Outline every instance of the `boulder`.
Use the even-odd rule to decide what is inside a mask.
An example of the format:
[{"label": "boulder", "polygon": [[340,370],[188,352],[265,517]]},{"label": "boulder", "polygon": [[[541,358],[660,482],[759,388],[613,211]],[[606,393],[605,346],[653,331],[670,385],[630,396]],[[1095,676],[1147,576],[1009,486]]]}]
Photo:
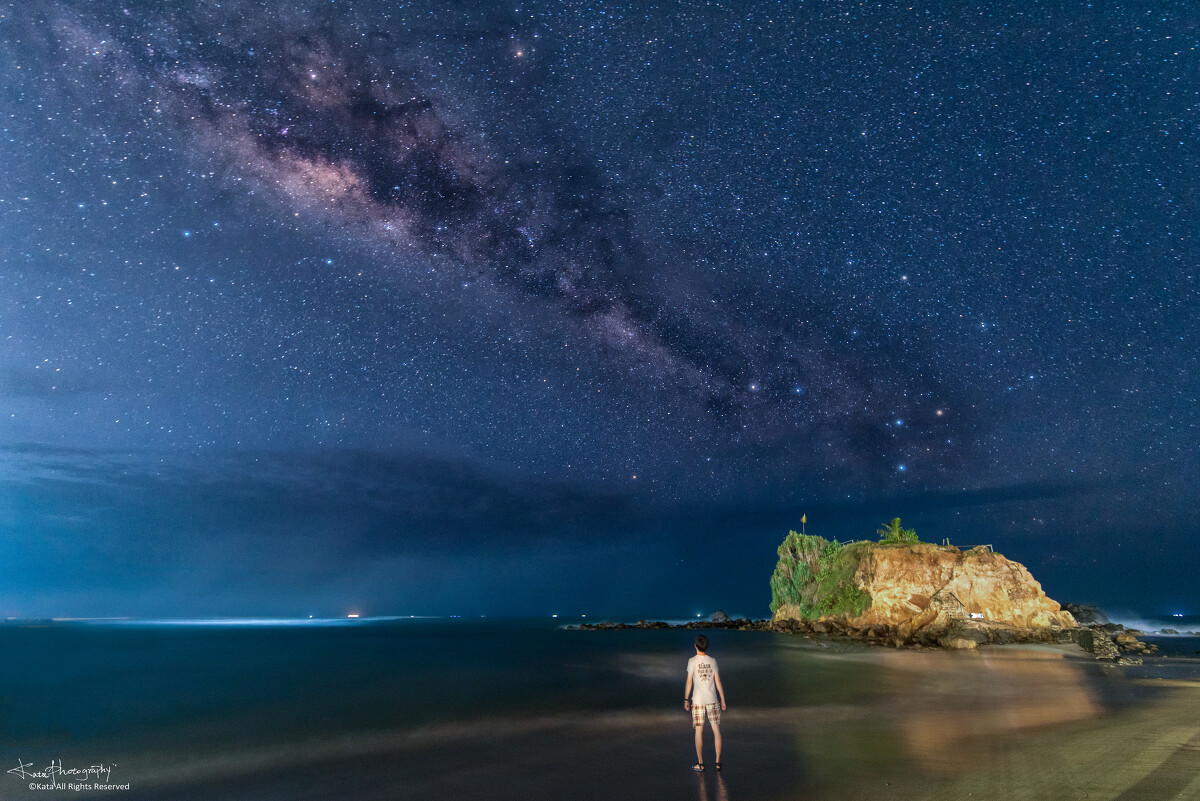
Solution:
[{"label": "boulder", "polygon": [[976,641],[959,637],[949,638],[950,639],[943,638],[939,640],[939,644],[946,649],[959,650],[975,649],[979,647]]},{"label": "boulder", "polygon": [[1157,646],[1143,642],[1137,639],[1133,630],[1128,630],[1117,633],[1115,639],[1115,643],[1120,650],[1127,653],[1148,654],[1152,653],[1158,650]]},{"label": "boulder", "polygon": [[992,637],[986,626],[967,620],[956,620],[946,629],[944,634],[937,638],[937,643],[943,647],[956,649],[969,648],[974,648],[982,644],[986,644],[992,641]]},{"label": "boulder", "polygon": [[1134,648],[1140,644],[1135,635],[1129,631],[1118,632],[1115,638],[1115,642],[1119,648]]},{"label": "boulder", "polygon": [[1102,627],[1080,627],[1074,631],[1075,641],[1087,652],[1091,654],[1097,659],[1115,660],[1120,657],[1119,651],[1109,632]]}]

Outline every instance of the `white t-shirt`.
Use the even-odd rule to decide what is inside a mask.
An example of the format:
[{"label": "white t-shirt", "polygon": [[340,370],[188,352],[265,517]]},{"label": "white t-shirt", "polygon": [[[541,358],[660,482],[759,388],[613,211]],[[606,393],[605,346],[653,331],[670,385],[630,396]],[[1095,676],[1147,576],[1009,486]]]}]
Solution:
[{"label": "white t-shirt", "polygon": [[687,670],[688,674],[692,676],[693,686],[691,699],[693,704],[709,704],[718,702],[718,697],[715,685],[715,677],[718,671],[716,660],[706,654],[697,654],[688,661]]}]

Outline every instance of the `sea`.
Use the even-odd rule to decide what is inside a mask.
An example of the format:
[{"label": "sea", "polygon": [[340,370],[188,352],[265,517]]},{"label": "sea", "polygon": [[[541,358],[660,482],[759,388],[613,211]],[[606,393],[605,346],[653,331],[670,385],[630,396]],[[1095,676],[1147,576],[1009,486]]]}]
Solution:
[{"label": "sea", "polygon": [[1100,665],[1072,646],[1005,647],[966,653],[905,651],[767,632],[707,631],[729,700],[722,722],[722,771],[715,770],[711,731],[704,731],[705,772],[694,772],[693,732],[682,700],[693,630],[570,631],[554,619],[379,618],[347,620],[99,621],[12,621],[0,624],[0,799],[81,798],[240,800],[303,799],[697,799],[701,801],[925,796],[901,791],[952,785],[988,758],[1011,758],[1036,737],[1058,738],[1085,732],[1156,696],[1156,683],[1200,678],[1200,637],[1152,637],[1164,655],[1137,666]]}]

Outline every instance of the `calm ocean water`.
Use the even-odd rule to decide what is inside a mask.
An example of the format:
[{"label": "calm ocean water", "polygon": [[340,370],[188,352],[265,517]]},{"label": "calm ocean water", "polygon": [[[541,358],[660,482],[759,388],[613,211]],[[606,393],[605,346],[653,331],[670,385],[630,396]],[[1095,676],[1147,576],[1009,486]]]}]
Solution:
[{"label": "calm ocean water", "polygon": [[[1113,676],[1059,648],[996,649],[974,654],[900,652],[821,643],[763,632],[709,632],[731,703],[724,722],[726,771],[694,776],[690,726],[681,704],[691,631],[580,632],[559,630],[553,621],[431,620],[416,619],[240,624],[56,622],[0,625],[0,754],[8,774],[0,777],[0,798],[78,797],[95,791],[30,790],[30,775],[58,763],[58,782],[97,782],[85,769],[101,765],[106,783],[130,786],[113,797],[166,799],[485,798],[831,798],[870,781],[925,781],[971,768],[958,754],[1004,750],[1030,731],[1084,726],[1152,690]],[[1169,645],[1176,658],[1196,654],[1200,640],[1177,637]],[[1157,673],[1194,674],[1195,661],[1177,658]]]}]

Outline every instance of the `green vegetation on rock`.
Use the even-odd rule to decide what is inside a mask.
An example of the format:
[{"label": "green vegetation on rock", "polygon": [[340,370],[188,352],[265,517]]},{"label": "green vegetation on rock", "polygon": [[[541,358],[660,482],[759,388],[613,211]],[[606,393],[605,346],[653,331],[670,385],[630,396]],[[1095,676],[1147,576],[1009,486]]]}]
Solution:
[{"label": "green vegetation on rock", "polygon": [[877,531],[880,536],[880,542],[887,544],[917,543],[919,540],[915,530],[902,528],[900,524],[900,518],[896,517],[892,521],[881,526]]},{"label": "green vegetation on rock", "polygon": [[778,549],[779,560],[771,579],[772,599],[770,607],[773,614],[782,606],[789,605],[798,608],[803,619],[809,620],[828,615],[860,616],[871,604],[870,596],[855,585],[853,578],[865,551],[872,543],[858,542],[845,545],[816,536],[804,535],[791,530]]}]

